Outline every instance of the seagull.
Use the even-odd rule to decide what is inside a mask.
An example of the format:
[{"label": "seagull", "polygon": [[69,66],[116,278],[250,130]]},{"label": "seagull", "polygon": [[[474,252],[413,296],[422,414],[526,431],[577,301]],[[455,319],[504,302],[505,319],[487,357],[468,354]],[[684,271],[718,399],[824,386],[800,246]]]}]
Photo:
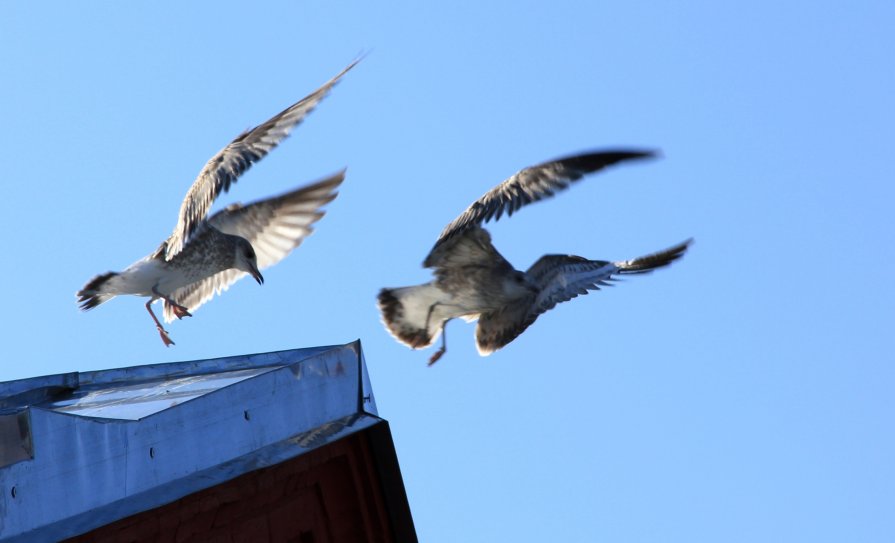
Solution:
[{"label": "seagull", "polygon": [[323,206],[337,197],[337,189],[344,179],[344,170],[312,184],[278,196],[257,201],[247,205],[234,204],[208,217],[212,204],[221,193],[226,192],[250,166],[263,158],[290,134],[359,60],[355,61],[315,91],[258,126],[242,133],[208,161],[190,188],[182,202],[174,231],[155,251],[120,272],[110,272],[93,277],[76,295],[82,311],[90,310],[120,294],[149,297],[146,306],[165,346],[175,345],[151,308],[153,302],[163,300],[165,322],[190,316],[199,307],[246,275],[251,275],[260,285],[264,282],[260,270],[278,263],[302,242],[313,230],[312,226],[324,216]]},{"label": "seagull", "polygon": [[638,150],[611,150],[574,155],[525,168],[495,187],[469,206],[462,214],[446,226],[423,263],[423,267],[434,269],[435,280],[421,285],[382,289],[378,295],[378,306],[386,329],[398,341],[414,349],[429,347],[441,333],[443,346],[428,360],[431,366],[446,352],[445,328],[448,321],[459,317],[471,322],[477,319],[476,342],[479,355],[487,356],[513,341],[541,315],[560,303],[608,285],[620,275],[643,274],[668,265],[682,256],[693,241],[688,240],[656,253],[622,261],[589,260],[580,256],[551,254],[543,256],[524,272],[515,269],[492,245],[490,234],[480,226],[491,219],[497,220],[505,213],[509,216],[523,206],[549,197],[588,175],[620,162],[654,157],[654,152]]}]

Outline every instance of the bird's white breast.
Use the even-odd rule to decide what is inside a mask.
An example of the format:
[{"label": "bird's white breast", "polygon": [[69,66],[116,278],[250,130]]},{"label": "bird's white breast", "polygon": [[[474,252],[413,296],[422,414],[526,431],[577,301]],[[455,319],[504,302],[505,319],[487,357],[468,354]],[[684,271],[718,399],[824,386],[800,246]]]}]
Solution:
[{"label": "bird's white breast", "polygon": [[168,263],[158,259],[146,258],[133,264],[112,280],[110,285],[116,294],[130,294],[142,296],[155,296],[154,289],[162,294],[168,295],[177,289],[192,283],[181,270],[171,268]]}]

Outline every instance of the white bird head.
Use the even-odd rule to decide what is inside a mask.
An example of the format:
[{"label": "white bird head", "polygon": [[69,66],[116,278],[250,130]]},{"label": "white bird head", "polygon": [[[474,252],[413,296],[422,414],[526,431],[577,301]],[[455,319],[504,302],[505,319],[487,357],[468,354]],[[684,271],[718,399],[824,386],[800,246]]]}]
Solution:
[{"label": "white bird head", "polygon": [[242,271],[249,273],[259,284],[263,284],[264,280],[262,275],[258,269],[256,253],[250,242],[241,237],[236,236],[234,262],[233,267]]}]

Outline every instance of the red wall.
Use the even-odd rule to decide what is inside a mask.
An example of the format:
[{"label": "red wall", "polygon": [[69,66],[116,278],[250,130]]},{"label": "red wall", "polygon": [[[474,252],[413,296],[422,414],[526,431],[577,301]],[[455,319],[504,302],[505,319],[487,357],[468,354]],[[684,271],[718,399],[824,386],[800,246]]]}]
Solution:
[{"label": "red wall", "polygon": [[155,509],[138,514],[68,540],[72,542],[120,543],[146,541],[181,543],[203,541],[224,543],[251,542],[346,543],[395,541],[368,432],[360,432],[275,466],[258,470]]}]

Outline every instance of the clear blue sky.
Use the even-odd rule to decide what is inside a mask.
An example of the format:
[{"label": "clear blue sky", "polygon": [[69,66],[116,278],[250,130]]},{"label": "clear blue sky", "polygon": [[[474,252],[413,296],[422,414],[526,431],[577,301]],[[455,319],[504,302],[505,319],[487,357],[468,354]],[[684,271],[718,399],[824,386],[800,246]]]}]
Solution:
[{"label": "clear blue sky", "polygon": [[[249,353],[362,340],[381,414],[390,421],[421,541],[827,542],[895,540],[895,358],[893,352],[893,143],[895,139],[895,3],[879,2],[536,2],[488,3],[246,2],[8,3],[0,23],[4,254],[0,282],[5,286],[0,379]],[[490,227],[497,248],[520,269],[545,253],[572,253],[599,259],[631,258],[695,236],[692,252],[670,268],[561,305],[506,348],[486,359],[475,353],[472,325],[457,321],[448,326],[449,352],[434,368],[425,367],[429,354],[399,346],[381,327],[374,300],[379,287],[424,283],[431,275],[419,265],[443,226],[486,190],[522,167],[576,151],[617,145],[662,149],[663,159],[618,167]],[[180,201],[204,162],[233,137],[312,91],[363,51],[371,51],[294,134],[239,181],[221,203],[253,201],[349,168],[341,194],[306,244],[266,274],[263,287],[246,279],[168,330],[178,346],[164,349],[139,298],[118,298],[85,315],[77,310],[74,293],[96,273],[121,269],[151,251],[172,230]]]}]

